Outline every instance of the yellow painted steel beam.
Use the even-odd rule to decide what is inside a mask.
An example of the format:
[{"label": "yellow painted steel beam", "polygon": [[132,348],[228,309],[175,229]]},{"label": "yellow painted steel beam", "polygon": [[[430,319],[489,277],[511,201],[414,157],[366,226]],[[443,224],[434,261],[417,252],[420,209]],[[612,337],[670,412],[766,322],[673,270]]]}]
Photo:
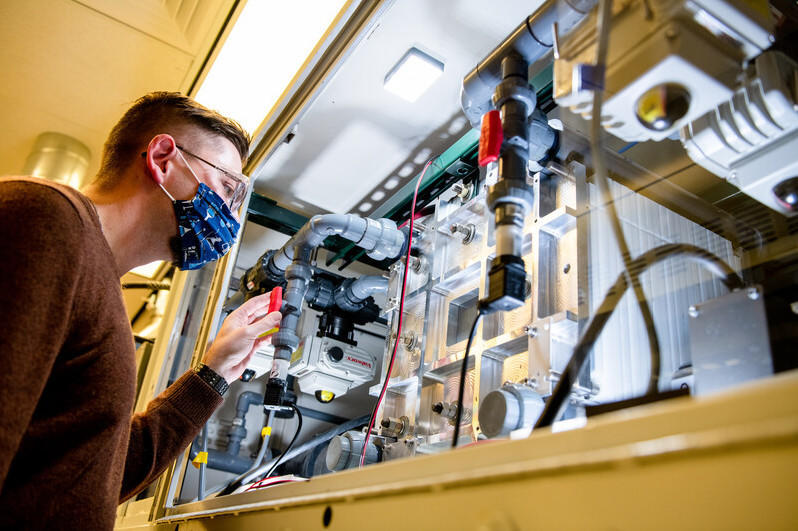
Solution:
[{"label": "yellow painted steel beam", "polygon": [[[730,392],[702,398],[682,398],[592,418],[584,428],[559,433],[544,430],[525,440],[486,443],[438,455],[413,458],[315,478],[308,482],[189,504],[166,510],[166,515],[153,524],[154,528],[207,529],[353,529],[377,527],[381,529],[471,529],[500,530],[545,528],[564,529],[709,529],[798,528],[798,504],[794,503],[798,469],[798,374],[787,374],[738,388]],[[330,518],[328,527],[324,526],[326,512]]]}]

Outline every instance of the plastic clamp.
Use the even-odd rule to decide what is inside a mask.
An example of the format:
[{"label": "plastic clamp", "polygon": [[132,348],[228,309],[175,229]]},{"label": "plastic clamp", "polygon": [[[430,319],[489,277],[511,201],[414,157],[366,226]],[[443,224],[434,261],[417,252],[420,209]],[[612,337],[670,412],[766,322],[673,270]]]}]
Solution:
[{"label": "plastic clamp", "polygon": [[192,461],[192,463],[198,470],[201,464],[206,464],[207,466],[208,460],[208,452],[200,451],[195,457]]}]

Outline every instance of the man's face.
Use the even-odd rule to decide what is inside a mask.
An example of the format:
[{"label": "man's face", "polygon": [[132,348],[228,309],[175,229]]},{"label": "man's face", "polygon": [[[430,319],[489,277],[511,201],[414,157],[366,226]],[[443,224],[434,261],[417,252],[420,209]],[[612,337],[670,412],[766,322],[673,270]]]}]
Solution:
[{"label": "man's face", "polygon": [[[237,150],[231,142],[221,137],[213,137],[202,142],[195,142],[191,145],[180,145],[179,149],[185,160],[200,181],[206,184],[227,203],[236,219],[239,219],[238,212],[245,195],[248,183],[248,179],[241,174],[242,169],[241,160]],[[191,172],[186,168],[189,177]]]},{"label": "man's face", "polygon": [[[240,183],[246,178],[241,175],[242,166],[240,156],[236,148],[229,140],[217,136],[181,135],[183,143],[178,141],[180,155],[174,159],[173,174],[176,178],[169,179],[173,182],[172,191],[177,199],[191,199],[196,193],[198,184],[192,175],[192,171],[200,181],[217,193],[231,208],[233,216],[238,220],[241,202],[246,191],[247,179],[242,192]],[[178,263],[181,250],[181,241],[176,233],[169,241],[174,263]]]}]

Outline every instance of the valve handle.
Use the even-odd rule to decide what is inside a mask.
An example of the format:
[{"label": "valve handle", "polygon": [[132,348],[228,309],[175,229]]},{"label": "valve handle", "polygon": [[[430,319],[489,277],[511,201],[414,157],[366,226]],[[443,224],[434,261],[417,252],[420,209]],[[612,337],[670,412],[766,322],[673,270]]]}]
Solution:
[{"label": "valve handle", "polygon": [[503,140],[503,132],[500,113],[498,110],[491,110],[483,115],[479,143],[478,162],[480,166],[486,166],[490,163],[498,160]]}]

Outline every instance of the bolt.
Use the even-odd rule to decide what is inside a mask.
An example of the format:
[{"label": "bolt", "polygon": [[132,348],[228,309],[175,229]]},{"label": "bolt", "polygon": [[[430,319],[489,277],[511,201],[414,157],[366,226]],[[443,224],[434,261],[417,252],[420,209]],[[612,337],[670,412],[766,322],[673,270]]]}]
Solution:
[{"label": "bolt", "polygon": [[424,262],[422,258],[423,257],[411,257],[411,267],[413,271],[420,274],[423,271],[424,267]]},{"label": "bolt", "polygon": [[[466,202],[471,194],[471,186],[460,183],[456,183],[451,189],[455,194],[462,202]],[[461,168],[461,170],[465,170],[467,174],[467,170],[465,168]],[[460,172],[461,174],[465,174],[464,173]]]},{"label": "bolt", "polygon": [[469,244],[473,240],[476,233],[476,228],[474,224],[468,224],[466,225],[455,223],[449,226],[449,230],[453,235],[458,233],[462,235],[464,244]]},{"label": "bolt", "polygon": [[441,414],[443,410],[443,403],[439,402],[432,405],[432,411],[437,414]]},{"label": "bolt", "polygon": [[410,351],[414,350],[417,344],[417,337],[413,331],[410,331],[403,335],[403,342],[406,350],[410,350]]},{"label": "bolt", "polygon": [[758,300],[760,295],[756,287],[749,287],[747,290],[747,295],[750,300]]},{"label": "bolt", "polygon": [[534,327],[528,325],[524,327],[524,332],[530,337],[535,337],[538,335],[538,331],[537,327]]},{"label": "bolt", "polygon": [[388,428],[390,425],[390,421],[387,419],[382,419],[381,422],[381,426],[384,428]]},{"label": "bolt", "polygon": [[699,315],[699,310],[696,306],[692,305],[688,308],[688,315],[692,318],[697,318]]},{"label": "bolt", "polygon": [[571,265],[569,264],[565,264],[565,265],[563,268],[563,272],[564,274],[568,274],[571,268]]},{"label": "bolt", "polygon": [[450,232],[453,234],[458,233],[458,232],[464,235],[468,235],[468,229],[463,225],[455,223],[455,224],[450,225]]}]

